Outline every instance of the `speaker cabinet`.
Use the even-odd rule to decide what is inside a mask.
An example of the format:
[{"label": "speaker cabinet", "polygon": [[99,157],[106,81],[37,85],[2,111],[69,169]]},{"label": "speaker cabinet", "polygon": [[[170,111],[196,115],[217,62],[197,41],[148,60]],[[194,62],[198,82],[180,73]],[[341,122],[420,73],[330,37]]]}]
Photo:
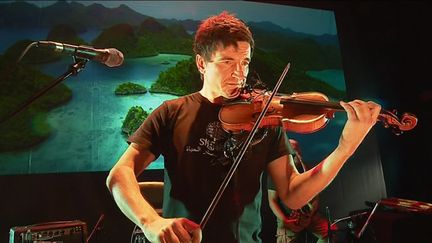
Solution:
[{"label": "speaker cabinet", "polygon": [[10,231],[9,243],[31,243],[35,242],[64,243],[85,243],[87,235],[87,227],[86,223],[78,220],[72,221],[64,221],[50,222],[26,226],[22,226],[12,227]]}]

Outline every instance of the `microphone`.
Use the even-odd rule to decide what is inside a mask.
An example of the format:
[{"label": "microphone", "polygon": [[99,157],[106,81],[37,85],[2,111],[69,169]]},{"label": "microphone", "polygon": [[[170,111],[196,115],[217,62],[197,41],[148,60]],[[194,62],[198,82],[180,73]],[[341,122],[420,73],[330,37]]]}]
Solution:
[{"label": "microphone", "polygon": [[123,53],[118,50],[113,48],[103,49],[97,49],[89,46],[79,45],[80,46],[68,44],[50,41],[38,41],[37,44],[39,46],[44,46],[52,48],[57,52],[64,53],[78,57],[97,61],[102,63],[109,67],[115,67],[119,66],[123,63],[124,59]]}]

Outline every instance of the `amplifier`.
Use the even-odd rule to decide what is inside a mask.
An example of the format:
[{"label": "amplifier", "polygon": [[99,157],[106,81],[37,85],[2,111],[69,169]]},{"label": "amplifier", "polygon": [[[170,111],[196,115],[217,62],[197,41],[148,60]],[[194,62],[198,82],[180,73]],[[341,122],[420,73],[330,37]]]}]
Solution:
[{"label": "amplifier", "polygon": [[26,226],[22,226],[12,227],[10,231],[9,243],[53,243],[85,243],[87,235],[87,227],[86,223],[78,220],[71,221],[62,221],[50,222]]}]

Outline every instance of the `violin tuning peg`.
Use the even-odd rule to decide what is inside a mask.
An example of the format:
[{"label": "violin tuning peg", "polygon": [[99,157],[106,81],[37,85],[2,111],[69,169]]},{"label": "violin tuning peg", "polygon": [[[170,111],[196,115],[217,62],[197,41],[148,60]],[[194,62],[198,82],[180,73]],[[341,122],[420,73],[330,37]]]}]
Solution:
[{"label": "violin tuning peg", "polygon": [[395,127],[392,127],[392,130],[394,134],[398,136],[402,134],[404,132],[399,129]]}]

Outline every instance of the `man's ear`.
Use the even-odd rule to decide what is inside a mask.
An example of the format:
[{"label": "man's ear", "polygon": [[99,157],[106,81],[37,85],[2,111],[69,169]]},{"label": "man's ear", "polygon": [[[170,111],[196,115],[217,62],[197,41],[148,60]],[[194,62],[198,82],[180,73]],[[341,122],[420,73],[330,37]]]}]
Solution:
[{"label": "man's ear", "polygon": [[204,75],[205,71],[205,61],[203,57],[201,55],[197,54],[196,57],[196,64],[199,72],[203,75]]}]

